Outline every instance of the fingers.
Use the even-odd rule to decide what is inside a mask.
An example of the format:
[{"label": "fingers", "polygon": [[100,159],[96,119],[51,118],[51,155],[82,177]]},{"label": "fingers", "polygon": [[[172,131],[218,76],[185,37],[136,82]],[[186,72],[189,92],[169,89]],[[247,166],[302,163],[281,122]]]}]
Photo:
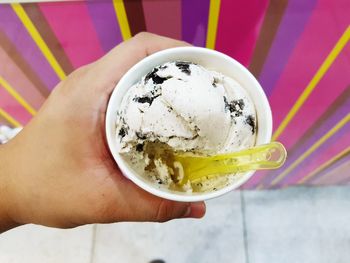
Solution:
[{"label": "fingers", "polygon": [[146,220],[148,221],[165,222],[175,218],[180,218],[188,216],[191,212],[191,208],[190,204],[184,203],[177,203],[175,202],[162,199],[152,210],[149,214],[151,216]]},{"label": "fingers", "polygon": [[120,178],[115,181],[114,187],[109,183],[110,191],[109,196],[114,196],[111,203],[109,203],[107,213],[96,213],[103,217],[100,220],[107,222],[132,221],[141,221],[164,222],[172,219],[181,218],[200,218],[204,216],[206,209],[204,202],[195,202],[191,203],[181,202],[177,202],[160,198],[149,193],[143,190],[125,178]]},{"label": "fingers", "polygon": [[162,36],[146,32],[143,32],[136,35],[133,40],[136,45],[144,45],[143,48],[144,51],[141,52],[145,52],[147,56],[154,53],[164,49],[175,47],[186,46],[190,46],[190,44],[186,42]]},{"label": "fingers", "polygon": [[206,206],[204,202],[194,202],[196,203],[191,203],[190,206],[191,206],[190,213],[186,216],[184,217],[193,218],[202,218],[205,214],[206,210]]},{"label": "fingers", "polygon": [[193,203],[177,202],[160,198],[149,193],[141,189],[135,185],[132,185],[129,181],[130,187],[128,192],[132,199],[133,203],[130,205],[136,205],[129,211],[132,212],[126,216],[129,218],[134,218],[131,220],[140,221],[145,221],[164,222],[172,219],[179,218],[200,218],[204,216],[206,208],[204,202]]},{"label": "fingers", "polygon": [[[169,38],[146,32],[143,32],[136,35],[128,41],[124,42],[117,46],[108,53],[102,58],[100,59],[100,63],[107,67],[111,67],[116,68],[122,67],[127,70],[128,68],[136,63],[145,57],[156,52],[169,48],[184,46],[188,46],[189,44],[185,42]],[[117,67],[116,64],[123,64]],[[124,63],[118,63],[122,61]]]},{"label": "fingers", "polygon": [[[137,214],[137,221],[165,222],[173,219],[186,218],[200,218],[204,216],[206,208],[204,202],[192,203],[188,203],[178,202],[162,199],[160,199],[154,203],[144,204],[144,209],[139,208],[140,213]],[[147,209],[147,211],[144,210]]]},{"label": "fingers", "polygon": [[[93,69],[95,77],[112,84],[116,84],[119,80],[126,72],[129,69],[138,62],[149,55],[164,49],[189,45],[188,43],[157,35],[143,32],[138,34],[129,40],[118,45],[103,57],[96,62]],[[107,87],[113,89],[113,85]]]},{"label": "fingers", "polygon": [[157,212],[155,217],[150,217],[149,221],[163,222],[179,218],[200,218],[204,216],[205,212],[205,206],[204,202],[191,203],[187,203],[175,202],[163,199],[158,207]]}]

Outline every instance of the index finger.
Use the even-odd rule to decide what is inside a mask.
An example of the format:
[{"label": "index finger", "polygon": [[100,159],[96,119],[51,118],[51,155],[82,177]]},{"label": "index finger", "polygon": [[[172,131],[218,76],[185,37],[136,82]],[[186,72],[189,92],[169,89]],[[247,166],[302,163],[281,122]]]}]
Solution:
[{"label": "index finger", "polygon": [[103,57],[96,62],[95,74],[107,81],[116,84],[123,75],[135,64],[141,60],[149,55],[161,50],[174,47],[186,46],[190,45],[185,42],[157,35],[150,33],[143,32],[138,34],[134,37],[129,40],[124,42],[117,46],[108,53]]}]

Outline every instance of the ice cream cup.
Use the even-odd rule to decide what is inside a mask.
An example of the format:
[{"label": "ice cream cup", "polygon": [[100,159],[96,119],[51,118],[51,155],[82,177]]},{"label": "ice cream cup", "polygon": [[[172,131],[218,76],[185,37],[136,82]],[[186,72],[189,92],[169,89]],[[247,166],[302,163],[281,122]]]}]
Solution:
[{"label": "ice cream cup", "polygon": [[257,134],[256,145],[267,143],[271,141],[272,125],[272,116],[270,107],[264,91],[256,79],[247,69],[234,59],[220,52],[204,48],[194,47],[178,47],[164,50],[153,54],[145,58],[133,66],[120,80],[116,86],[110,98],[107,109],[106,118],[106,135],[109,148],[122,173],[134,183],[146,191],[154,195],[167,199],[178,201],[189,202],[205,200],[220,196],[230,191],[239,187],[252,177],[254,172],[248,172],[241,176],[233,183],[221,189],[212,192],[198,193],[185,193],[160,189],[155,185],[148,181],[142,174],[138,174],[126,161],[116,148],[116,114],[121,104],[123,97],[130,87],[137,82],[146,74],[152,70],[155,66],[171,61],[180,60],[193,62],[203,66],[206,68],[220,72],[236,80],[247,90],[255,105],[257,113],[257,121],[258,125]]}]

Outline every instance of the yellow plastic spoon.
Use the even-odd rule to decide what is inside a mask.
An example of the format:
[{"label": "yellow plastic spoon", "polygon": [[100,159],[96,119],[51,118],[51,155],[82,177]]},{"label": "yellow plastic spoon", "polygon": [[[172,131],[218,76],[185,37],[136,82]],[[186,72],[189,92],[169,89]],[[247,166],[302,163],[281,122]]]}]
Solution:
[{"label": "yellow plastic spoon", "polygon": [[211,177],[229,174],[266,169],[276,169],[282,166],[286,160],[287,154],[285,147],[280,142],[271,142],[271,143],[258,146],[237,152],[212,156],[197,156],[185,154],[174,154],[173,169],[179,185],[183,185],[189,181],[194,182],[199,180],[208,179]]}]

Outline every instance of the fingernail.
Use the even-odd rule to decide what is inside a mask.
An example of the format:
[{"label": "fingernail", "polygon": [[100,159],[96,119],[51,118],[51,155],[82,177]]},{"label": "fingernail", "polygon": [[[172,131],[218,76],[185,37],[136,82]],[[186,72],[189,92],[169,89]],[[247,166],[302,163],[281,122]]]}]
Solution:
[{"label": "fingernail", "polygon": [[183,217],[184,218],[200,218],[204,216],[205,215],[206,207],[204,202],[197,202],[195,203],[191,203]]},{"label": "fingernail", "polygon": [[182,217],[185,218],[189,217],[191,213],[192,209],[190,204],[189,206],[188,206],[186,211]]},{"label": "fingernail", "polygon": [[201,218],[205,215],[206,209],[205,203],[203,202],[197,202],[195,203],[191,203],[191,212],[190,216],[194,218]]}]

